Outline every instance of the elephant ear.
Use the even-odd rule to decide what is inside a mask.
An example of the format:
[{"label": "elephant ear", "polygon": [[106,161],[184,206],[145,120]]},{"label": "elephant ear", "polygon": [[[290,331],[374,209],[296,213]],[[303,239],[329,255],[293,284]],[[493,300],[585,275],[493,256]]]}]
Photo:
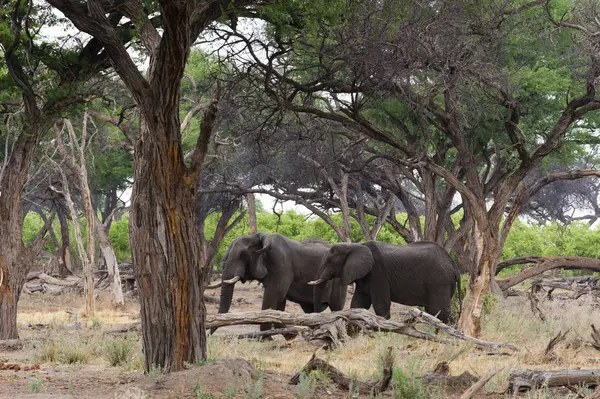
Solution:
[{"label": "elephant ear", "polygon": [[374,265],[374,260],[371,251],[368,247],[358,244],[352,244],[350,247],[343,267],[340,280],[343,285],[348,285],[364,277],[370,272]]},{"label": "elephant ear", "polygon": [[256,241],[256,245],[253,245],[251,250],[255,252],[254,256],[252,257],[255,261],[251,262],[250,267],[251,274],[257,279],[260,280],[264,279],[268,273],[267,267],[266,266],[267,258],[269,254],[270,243],[269,236],[263,233],[256,233],[255,236]]}]

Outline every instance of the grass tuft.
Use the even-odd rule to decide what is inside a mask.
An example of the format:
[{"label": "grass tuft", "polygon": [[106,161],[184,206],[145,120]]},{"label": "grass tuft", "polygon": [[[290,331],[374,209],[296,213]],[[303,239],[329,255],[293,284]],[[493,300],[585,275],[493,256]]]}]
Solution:
[{"label": "grass tuft", "polygon": [[133,356],[134,352],[138,349],[139,343],[139,339],[131,334],[123,338],[110,339],[104,342],[104,356],[111,366],[115,367],[127,364]]}]

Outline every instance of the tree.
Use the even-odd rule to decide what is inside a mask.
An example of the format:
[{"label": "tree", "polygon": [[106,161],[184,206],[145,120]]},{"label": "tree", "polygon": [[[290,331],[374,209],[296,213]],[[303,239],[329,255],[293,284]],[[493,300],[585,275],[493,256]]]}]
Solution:
[{"label": "tree", "polygon": [[[38,143],[64,111],[74,105],[85,102],[94,83],[89,81],[90,76],[108,66],[108,60],[103,52],[98,51],[98,43],[94,38],[80,48],[70,48],[51,43],[41,43],[39,32],[42,22],[55,23],[56,18],[49,8],[36,3],[17,0],[4,2],[0,15],[0,26],[3,32],[11,32],[0,36],[0,45],[6,67],[0,74],[3,107],[12,110],[12,128],[3,136],[2,165],[0,172],[0,272],[2,276],[0,286],[0,339],[13,339],[18,337],[16,318],[18,300],[30,266],[44,242],[43,237],[48,226],[41,231],[37,239],[28,248],[22,242],[23,215],[22,194],[28,175],[29,168],[35,156]],[[131,38],[126,31],[119,40],[127,41]]]},{"label": "tree", "polygon": [[[198,182],[203,169],[212,133],[217,123],[218,103],[217,92],[202,108],[204,112],[196,145],[188,160],[184,158],[181,133],[180,108],[180,89],[191,47],[199,35],[210,23],[240,7],[255,3],[242,0],[226,1],[160,1],[148,4],[133,0],[115,3],[96,0],[81,2],[66,0],[47,0],[62,13],[81,31],[85,32],[100,42],[103,50],[110,58],[116,72],[131,93],[140,115],[140,130],[135,144],[132,200],[130,214],[130,235],[135,276],[139,285],[143,342],[146,372],[155,366],[167,371],[182,370],[185,362],[192,364],[206,358],[206,341],[204,328],[205,312],[203,297],[206,251],[194,215]],[[126,17],[130,26],[137,33],[149,58],[149,70],[143,75],[118,36],[119,21]],[[153,24],[160,20],[160,31]]]},{"label": "tree", "polygon": [[[257,83],[262,85],[275,104],[293,112],[307,113],[330,121],[367,137],[370,145],[400,167],[398,172],[429,187],[424,193],[436,214],[427,212],[425,231],[440,237],[450,228],[447,223],[453,191],[460,195],[464,216],[453,236],[469,247],[474,266],[459,325],[466,334],[479,335],[484,296],[489,289],[503,244],[521,208],[538,190],[554,181],[599,175],[595,170],[579,170],[566,173],[549,173],[529,186],[524,184],[525,178],[547,156],[561,147],[567,137],[582,131],[593,132],[594,118],[587,115],[600,108],[595,92],[600,73],[595,2],[583,4],[572,13],[565,3],[556,4],[540,0],[528,2],[500,2],[484,6],[467,1],[417,2],[365,1],[348,8],[340,17],[343,21],[319,30],[308,24],[298,31],[278,33],[266,38],[247,38],[235,31],[225,33],[247,43],[247,51],[239,62],[251,68]],[[436,228],[436,220],[442,222],[441,229]]]}]

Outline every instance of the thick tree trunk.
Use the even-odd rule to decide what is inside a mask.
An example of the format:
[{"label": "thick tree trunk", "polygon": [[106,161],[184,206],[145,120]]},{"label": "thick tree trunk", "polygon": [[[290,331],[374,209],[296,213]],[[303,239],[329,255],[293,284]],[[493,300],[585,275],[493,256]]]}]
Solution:
[{"label": "thick tree trunk", "polygon": [[195,195],[197,179],[190,177],[183,163],[183,157],[175,142],[169,142],[166,137],[178,137],[179,124],[161,128],[174,130],[165,132],[151,132],[143,115],[140,136],[149,138],[138,142],[135,151],[134,182],[132,196],[131,216],[129,225],[134,269],[140,292],[141,317],[146,371],[150,371],[153,365],[168,371],[182,370],[185,362],[193,364],[206,357],[206,338],[204,329],[205,311],[203,300],[203,277],[205,261],[203,241],[195,222]]},{"label": "thick tree trunk", "polygon": [[[15,339],[19,338],[17,328],[17,305],[29,268],[29,263],[23,261],[23,255],[24,249],[21,242],[22,232],[22,226],[20,223],[20,215],[16,217],[15,213],[20,213],[20,209],[13,211],[11,216],[6,215],[5,210],[2,203],[0,210],[0,275],[2,278],[0,284],[0,339],[3,340]],[[20,201],[16,207],[20,208]]]},{"label": "thick tree trunk", "polygon": [[249,226],[250,230],[248,233],[253,234],[257,232],[257,224],[256,207],[255,198],[253,193],[248,193],[246,196],[248,208],[248,212],[250,224]]},{"label": "thick tree trunk", "polygon": [[1,189],[0,196],[0,340],[17,339],[18,335],[16,317],[19,298],[33,259],[32,252],[25,248],[22,241],[23,213],[21,196],[27,177],[28,169],[35,153],[34,149],[42,132],[46,131],[48,126],[40,123],[35,130],[21,134],[15,145],[4,170],[0,184]]}]

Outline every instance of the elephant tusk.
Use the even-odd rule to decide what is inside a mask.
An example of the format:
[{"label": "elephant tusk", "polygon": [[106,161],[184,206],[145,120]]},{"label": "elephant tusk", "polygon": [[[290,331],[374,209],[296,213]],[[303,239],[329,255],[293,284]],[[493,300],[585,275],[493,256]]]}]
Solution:
[{"label": "elephant tusk", "polygon": [[223,282],[217,282],[213,284],[211,284],[206,286],[206,289],[215,289],[221,287],[222,283]]},{"label": "elephant tusk", "polygon": [[240,280],[241,278],[240,276],[236,276],[231,279],[227,280],[223,280],[222,283],[227,284],[234,284]]},{"label": "elephant tusk", "polygon": [[317,280],[311,281],[306,284],[310,285],[318,285],[324,282],[324,279],[319,279]]}]

